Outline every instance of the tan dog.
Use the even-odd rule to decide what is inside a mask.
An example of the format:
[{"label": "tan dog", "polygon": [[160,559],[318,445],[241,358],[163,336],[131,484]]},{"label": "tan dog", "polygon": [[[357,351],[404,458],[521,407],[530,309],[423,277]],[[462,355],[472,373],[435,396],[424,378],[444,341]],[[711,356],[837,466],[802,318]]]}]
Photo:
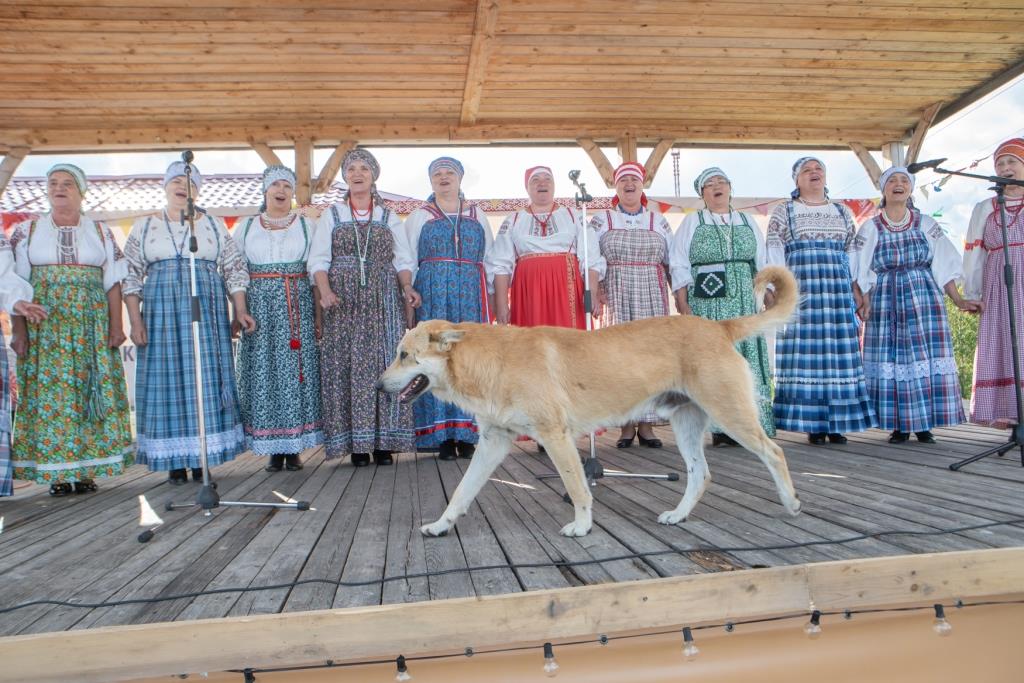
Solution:
[{"label": "tan dog", "polygon": [[476,416],[481,436],[474,457],[441,518],[420,528],[426,536],[445,535],[470,504],[521,433],[541,442],[561,476],[575,509],[575,520],[560,529],[566,536],[585,536],[592,526],[591,498],[575,442],[576,437],[609,425],[621,425],[653,411],[669,420],[688,471],[685,493],[677,507],[658,516],[659,523],[674,524],[685,519],[708,486],[708,467],[703,454],[704,433],[709,417],[745,448],[755,453],[769,469],[785,509],[795,516],[800,508],[783,453],[760,426],[752,375],[747,361],[734,349],[735,342],[782,326],[792,317],[798,302],[797,282],[785,267],[767,267],[755,277],[755,297],[761,302],[769,282],[775,286],[776,305],[756,315],[718,322],[691,316],[660,317],[622,324],[592,332],[552,327],[517,327],[427,320],[408,332],[399,345],[397,356],[378,381],[377,387],[410,402],[428,390]]}]

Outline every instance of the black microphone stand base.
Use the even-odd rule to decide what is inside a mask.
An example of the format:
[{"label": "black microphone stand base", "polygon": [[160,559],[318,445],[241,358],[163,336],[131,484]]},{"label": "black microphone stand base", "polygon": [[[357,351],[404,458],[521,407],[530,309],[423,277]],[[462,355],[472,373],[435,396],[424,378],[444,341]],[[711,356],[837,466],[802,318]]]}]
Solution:
[{"label": "black microphone stand base", "polygon": [[999,445],[977,454],[949,465],[949,469],[953,471],[958,471],[964,466],[989,456],[994,455],[1001,457],[1015,448],[1019,448],[1021,453],[1021,464],[1024,468],[1024,426],[1020,425],[1015,425],[1013,429],[1013,434],[1011,438],[1007,443]]}]

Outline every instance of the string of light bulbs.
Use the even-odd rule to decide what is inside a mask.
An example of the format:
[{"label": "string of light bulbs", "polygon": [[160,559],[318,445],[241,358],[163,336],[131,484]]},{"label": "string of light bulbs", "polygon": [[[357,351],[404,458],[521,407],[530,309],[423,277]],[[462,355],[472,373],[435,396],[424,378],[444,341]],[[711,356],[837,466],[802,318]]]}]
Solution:
[{"label": "string of light bulbs", "polygon": [[[739,626],[808,619],[802,629],[810,640],[817,640],[823,633],[822,621],[824,617],[840,616],[845,620],[851,620],[855,615],[928,611],[934,615],[930,626],[937,636],[946,637],[952,633],[953,626],[946,617],[946,607],[961,609],[991,606],[1024,605],[1024,599],[980,601],[967,603],[959,599],[949,605],[939,604],[905,607],[850,609],[834,611],[811,610],[770,617],[736,620],[641,633],[612,636],[602,634],[596,637],[558,643],[557,648],[564,648],[590,644],[608,645],[613,641],[622,641],[676,634],[680,634],[682,643],[681,653],[685,662],[693,661],[700,653],[693,632],[720,629],[732,634]],[[445,654],[414,656],[407,657],[401,654],[394,658],[341,662],[327,661],[317,664],[281,667],[233,669],[228,672],[242,674],[244,683],[258,683],[257,673],[278,673],[339,668],[356,668],[382,665],[391,663],[395,665],[395,680],[401,682],[413,680],[410,663],[473,657],[479,655],[499,654],[537,650],[537,645],[518,646],[477,650],[467,646],[462,652]],[[542,654],[541,670],[548,677],[555,677],[561,668],[555,656],[555,644],[546,641],[540,647]]]}]

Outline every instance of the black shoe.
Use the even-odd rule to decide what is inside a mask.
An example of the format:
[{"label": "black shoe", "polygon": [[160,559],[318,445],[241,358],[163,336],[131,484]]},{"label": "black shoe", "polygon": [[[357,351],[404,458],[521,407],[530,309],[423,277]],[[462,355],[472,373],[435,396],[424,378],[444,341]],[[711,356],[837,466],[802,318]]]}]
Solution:
[{"label": "black shoe", "polygon": [[283,469],[284,456],[280,454],[272,454],[268,464],[264,469],[268,472],[279,472]]},{"label": "black shoe", "polygon": [[392,451],[386,450],[374,450],[373,456],[375,465],[380,466],[389,466],[393,464]]},{"label": "black shoe", "polygon": [[192,480],[195,482],[201,482],[203,479],[203,469],[200,467],[191,468]]},{"label": "black shoe", "polygon": [[449,461],[457,459],[456,444],[454,440],[446,440],[440,444],[439,449],[438,457],[440,460]]},{"label": "black shoe", "polygon": [[93,479],[84,479],[79,481],[74,482],[74,492],[77,494],[81,494],[94,492],[98,490],[98,488]]},{"label": "black shoe", "polygon": [[546,454],[546,450],[544,446],[539,442],[537,444],[537,452],[540,454]]},{"label": "black shoe", "polygon": [[456,446],[458,456],[462,458],[471,459],[475,453],[475,445],[469,442],[457,441]]},{"label": "black shoe", "polygon": [[631,437],[627,438],[620,438],[616,443],[616,447],[619,449],[626,449],[631,447],[635,437]]},{"label": "black shoe", "polygon": [[303,469],[304,466],[300,458],[299,454],[285,454],[285,469],[289,471],[297,471]]},{"label": "black shoe", "polygon": [[827,433],[822,432],[818,433],[808,433],[808,440],[810,444],[815,445],[821,445],[826,443]]},{"label": "black shoe", "polygon": [[895,430],[889,435],[888,442],[893,444],[897,444],[906,442],[909,438],[909,434],[907,432],[903,432],[899,430]]},{"label": "black shoe", "polygon": [[353,453],[351,457],[352,463],[354,467],[365,467],[369,465],[370,461],[370,455],[367,453]]},{"label": "black shoe", "polygon": [[712,433],[712,446],[735,446],[740,445],[728,435],[724,433]]},{"label": "black shoe", "polygon": [[928,430],[915,432],[917,439],[921,443],[932,444],[936,443],[935,436]]},{"label": "black shoe", "polygon": [[63,496],[71,494],[73,490],[71,484],[66,482],[59,482],[50,485],[49,492],[50,495],[56,497]]},{"label": "black shoe", "polygon": [[845,444],[849,441],[843,434],[839,433],[828,433],[828,440],[833,444]]},{"label": "black shoe", "polygon": [[638,441],[641,446],[649,448],[662,448],[663,444],[661,440],[655,437],[649,439],[642,436],[638,432],[637,437]]},{"label": "black shoe", "polygon": [[168,484],[176,486],[187,483],[187,471],[184,467],[179,469],[173,469],[168,472]]}]

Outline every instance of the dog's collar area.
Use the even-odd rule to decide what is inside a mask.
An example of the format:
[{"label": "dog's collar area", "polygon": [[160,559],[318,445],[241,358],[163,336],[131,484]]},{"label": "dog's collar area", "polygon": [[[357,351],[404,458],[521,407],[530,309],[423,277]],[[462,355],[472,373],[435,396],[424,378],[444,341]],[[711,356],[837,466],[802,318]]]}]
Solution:
[{"label": "dog's collar area", "polygon": [[418,374],[399,392],[398,397],[399,401],[404,402],[408,402],[415,399],[426,390],[429,384],[429,380],[427,376],[423,374]]}]

